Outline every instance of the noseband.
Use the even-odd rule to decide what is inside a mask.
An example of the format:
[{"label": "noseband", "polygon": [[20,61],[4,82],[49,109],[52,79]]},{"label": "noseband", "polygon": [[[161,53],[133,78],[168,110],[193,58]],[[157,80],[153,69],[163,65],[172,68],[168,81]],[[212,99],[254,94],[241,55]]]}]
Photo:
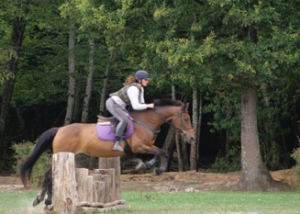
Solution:
[{"label": "noseband", "polygon": [[[173,125],[173,127],[180,131],[180,132],[182,135],[186,135],[188,130],[192,129],[192,127],[186,128],[185,124],[183,122],[182,115],[183,111],[184,113],[188,113],[189,112],[185,111],[180,110],[180,112],[179,110],[176,118],[174,121],[175,122],[179,117],[180,121],[180,128],[177,128]],[[181,129],[181,127],[182,127],[184,128]]]},{"label": "noseband", "polygon": [[[183,111],[184,113],[188,113],[187,111],[179,110],[177,114],[177,116],[175,120],[174,121],[174,122],[170,122],[166,120],[158,113],[154,111],[155,113],[163,122],[168,124],[173,127],[177,130],[179,130],[182,135],[186,135],[188,130],[192,129],[192,127],[186,128],[185,124],[183,122],[182,115]],[[180,128],[176,127],[175,126],[173,123],[178,119],[180,119]]]}]

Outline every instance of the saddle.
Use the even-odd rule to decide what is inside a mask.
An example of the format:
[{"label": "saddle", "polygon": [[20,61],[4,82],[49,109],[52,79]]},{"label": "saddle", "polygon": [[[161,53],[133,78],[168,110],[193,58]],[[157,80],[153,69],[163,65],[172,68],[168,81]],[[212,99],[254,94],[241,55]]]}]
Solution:
[{"label": "saddle", "polygon": [[115,132],[116,132],[116,126],[117,126],[119,121],[114,117],[105,117],[101,115],[96,116],[98,117],[97,123],[101,125],[110,125],[112,131]]},{"label": "saddle", "polygon": [[[114,117],[106,117],[99,115],[98,114],[98,119],[96,127],[97,131],[98,138],[104,140],[109,141],[113,141],[115,138],[116,127],[119,121]],[[125,132],[121,138],[122,139],[126,139],[130,137],[133,133],[134,129],[133,121],[132,118],[129,117],[130,119],[126,129]]]}]

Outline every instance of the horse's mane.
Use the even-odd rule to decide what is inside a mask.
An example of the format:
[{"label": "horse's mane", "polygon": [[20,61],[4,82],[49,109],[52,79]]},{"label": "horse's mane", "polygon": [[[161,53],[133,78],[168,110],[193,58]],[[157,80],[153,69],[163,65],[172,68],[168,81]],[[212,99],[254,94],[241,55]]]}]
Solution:
[{"label": "horse's mane", "polygon": [[178,100],[168,99],[155,99],[153,100],[154,106],[181,106],[182,104],[182,102]]}]

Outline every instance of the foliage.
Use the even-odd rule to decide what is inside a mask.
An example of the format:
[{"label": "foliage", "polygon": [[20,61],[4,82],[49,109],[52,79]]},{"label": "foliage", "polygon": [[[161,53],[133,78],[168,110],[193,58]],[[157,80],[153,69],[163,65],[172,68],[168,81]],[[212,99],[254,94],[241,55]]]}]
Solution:
[{"label": "foliage", "polygon": [[[45,172],[51,167],[52,154],[47,153],[43,153],[34,166],[32,173],[31,179],[31,183],[33,187],[37,187],[41,185],[42,181],[43,181]],[[20,168],[23,161],[33,152],[35,145],[34,143],[30,142],[24,142],[20,143],[16,143],[12,145],[12,149],[14,150],[14,157],[16,160],[16,164],[14,168],[15,168],[16,172],[18,172]]]},{"label": "foliage", "polygon": [[210,131],[213,132],[220,131],[226,129],[230,129],[231,133],[229,137],[231,142],[239,142],[240,136],[240,129],[239,131],[240,123],[240,102],[239,93],[236,89],[231,87],[227,87],[222,90],[218,89],[214,92],[211,91],[206,93],[205,98],[206,100],[210,100],[208,104],[204,106],[204,113],[210,113],[213,115],[212,120],[207,122],[211,127]]},{"label": "foliage", "polygon": [[293,168],[299,178],[300,178],[300,147],[296,149],[295,149],[291,155],[291,156],[296,162],[295,166]]},{"label": "foliage", "polygon": [[214,163],[211,167],[212,171],[217,172],[231,172],[240,171],[241,169],[241,162],[240,153],[240,149],[238,146],[234,146],[236,147],[233,147],[229,150],[227,155],[225,156],[227,157],[217,157]]},{"label": "foliage", "polygon": [[[146,91],[146,98],[169,98],[171,85],[176,85],[176,98],[191,101],[191,88],[196,88],[207,94],[203,104],[204,112],[203,118],[212,118],[208,121],[203,121],[203,128],[207,126],[213,131],[209,134],[215,135],[230,129],[229,141],[233,146],[240,143],[240,87],[244,84],[247,77],[253,77],[258,91],[258,122],[264,160],[277,168],[282,167],[282,159],[287,157],[290,151],[278,152],[288,147],[297,135],[288,133],[294,128],[300,98],[299,79],[300,74],[299,57],[300,53],[299,44],[300,39],[299,20],[299,1],[228,1],[215,0],[201,1],[172,0],[160,1],[111,0],[96,1],[92,0],[77,0],[67,1],[60,0],[56,1],[27,1],[28,9],[26,16],[26,30],[19,58],[18,73],[11,102],[10,119],[7,130],[18,130],[25,140],[38,133],[34,124],[39,124],[41,129],[49,129],[49,123],[43,123],[42,111],[36,110],[38,116],[31,120],[26,121],[33,109],[48,108],[50,117],[58,117],[64,114],[63,110],[57,112],[48,106],[63,106],[67,99],[68,41],[69,17],[75,22],[76,31],[75,60],[78,102],[84,98],[84,91],[89,65],[89,39],[95,39],[95,72],[92,92],[91,111],[96,114],[99,104],[100,90],[106,68],[110,70],[107,92],[109,93],[118,89],[126,77],[138,69],[146,69],[151,75],[152,79]],[[13,20],[21,15],[23,0],[9,0],[0,2],[0,83],[0,97],[3,92],[1,83],[7,76],[7,61],[15,54],[10,46]],[[260,88],[262,84],[266,84],[266,95],[262,94]],[[12,136],[8,136],[6,145],[10,145]],[[268,105],[264,102],[266,98],[270,99]]]},{"label": "foliage", "polygon": [[16,108],[22,108],[24,109],[39,105],[42,103],[47,104],[51,104],[55,102],[61,102],[67,99],[65,91],[67,90],[67,51],[66,38],[67,30],[65,29],[66,21],[62,20],[59,14],[57,12],[59,1],[55,3],[47,2],[38,2],[35,4],[29,4],[29,11],[25,37],[22,46],[22,50],[19,59],[19,66],[18,79],[15,84],[14,93],[12,99],[12,106]]}]

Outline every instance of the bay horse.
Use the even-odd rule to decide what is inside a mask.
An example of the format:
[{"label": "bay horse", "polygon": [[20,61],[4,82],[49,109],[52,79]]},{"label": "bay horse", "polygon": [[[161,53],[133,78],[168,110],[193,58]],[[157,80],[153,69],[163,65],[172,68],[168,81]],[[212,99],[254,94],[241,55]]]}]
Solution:
[{"label": "bay horse", "polygon": [[[177,100],[162,99],[154,100],[154,109],[150,109],[139,111],[131,111],[130,116],[133,122],[133,133],[126,141],[121,144],[125,151],[123,152],[113,150],[113,141],[99,139],[97,135],[97,124],[93,123],[86,124],[82,123],[75,123],[58,128],[52,128],[41,134],[32,153],[23,163],[20,170],[20,177],[25,188],[27,187],[27,182],[30,178],[33,167],[36,162],[42,153],[52,149],[52,153],[65,152],[71,152],[75,154],[82,153],[95,157],[117,157],[125,155],[128,150],[132,153],[153,155],[152,159],[146,162],[141,162],[136,168],[136,170],[146,169],[150,169],[154,167],[159,157],[161,159],[159,167],[154,169],[154,173],[158,175],[167,170],[168,157],[167,152],[159,148],[154,145],[155,138],[163,123],[168,123],[181,132],[184,137],[186,142],[191,143],[195,142],[195,136],[188,110],[189,105]],[[52,170],[50,169],[45,174],[45,178],[40,192],[32,204],[34,206],[43,201],[47,191],[48,196],[45,202],[46,207],[52,204]],[[108,121],[112,118],[102,118],[102,121]]]}]

